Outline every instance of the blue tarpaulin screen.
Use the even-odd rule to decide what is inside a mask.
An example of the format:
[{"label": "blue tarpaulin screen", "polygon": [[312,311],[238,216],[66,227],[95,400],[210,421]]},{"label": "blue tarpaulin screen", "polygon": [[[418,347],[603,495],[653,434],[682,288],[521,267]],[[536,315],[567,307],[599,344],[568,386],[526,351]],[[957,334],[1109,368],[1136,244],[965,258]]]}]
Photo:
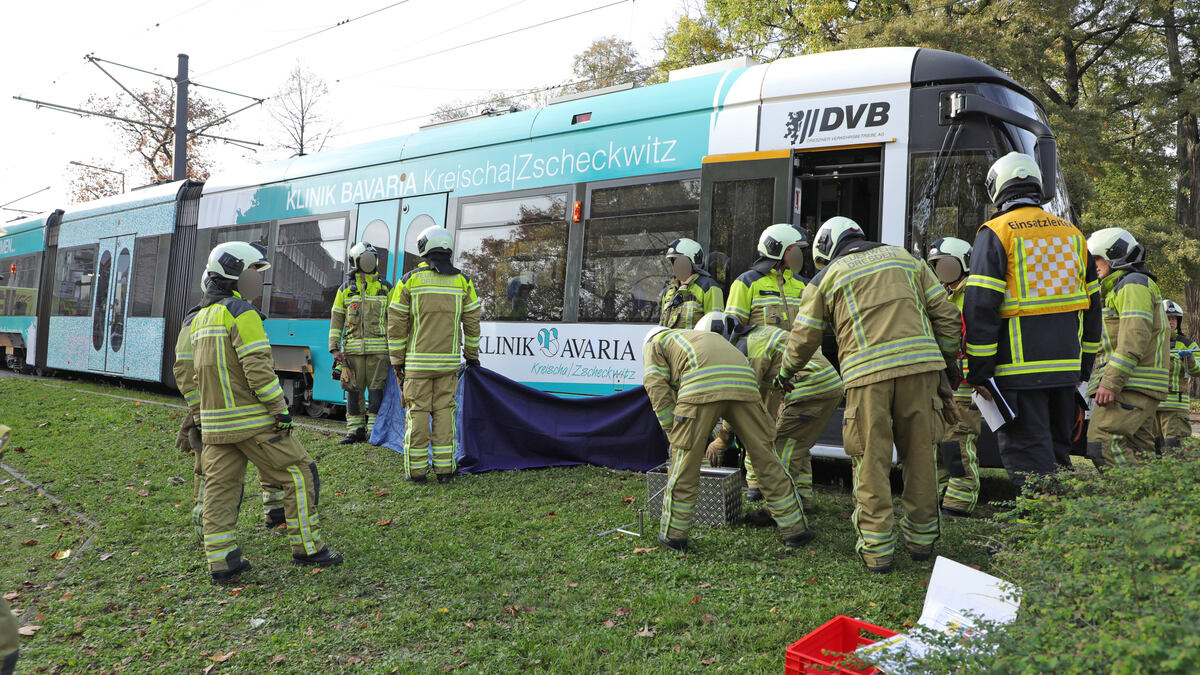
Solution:
[{"label": "blue tarpaulin screen", "polygon": [[[643,389],[639,387],[609,396],[569,399],[556,396],[519,384],[485,368],[468,368],[460,379],[458,397],[459,467],[469,472],[590,464],[619,469],[646,471],[666,462],[667,442]],[[404,416],[396,380],[390,377],[371,442],[403,453]]]}]

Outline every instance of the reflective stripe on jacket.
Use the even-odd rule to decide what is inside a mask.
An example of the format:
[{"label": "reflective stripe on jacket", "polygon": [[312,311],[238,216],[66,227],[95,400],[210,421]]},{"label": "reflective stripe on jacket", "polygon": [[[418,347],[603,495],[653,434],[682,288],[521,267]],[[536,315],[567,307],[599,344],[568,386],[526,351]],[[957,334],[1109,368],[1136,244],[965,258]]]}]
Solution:
[{"label": "reflective stripe on jacket", "polygon": [[181,329],[177,337],[173,373],[176,385],[184,399],[195,421],[200,421],[200,394],[195,380],[194,357],[194,350],[191,333],[191,324],[201,308],[197,306],[190,309],[183,319]]},{"label": "reflective stripe on jacket", "polygon": [[387,352],[387,305],[391,287],[376,274],[357,273],[338,289],[331,312],[329,339],[330,352],[337,350],[357,354],[381,354]]},{"label": "reflective stripe on jacket", "polygon": [[760,401],[759,383],[754,370],[741,352],[720,334],[711,331],[681,330],[667,330],[656,335],[643,347],[644,367],[644,386],[661,425],[669,430],[672,424],[677,403],[701,404],[727,400],[738,401]]},{"label": "reflective stripe on jacket", "polygon": [[[738,341],[736,345],[747,357],[759,380],[760,391],[765,403],[777,375],[781,369],[786,351],[788,331],[767,326],[756,326],[752,331]],[[793,389],[785,394],[785,402],[795,402],[808,398],[828,395],[832,392],[841,393],[843,388],[840,376],[821,351],[817,349],[804,368],[790,377]]]},{"label": "reflective stripe on jacket", "polygon": [[782,372],[788,376],[806,366],[820,347],[826,327],[835,331],[844,386],[849,388],[913,374],[945,369],[946,360],[957,356],[961,332],[961,317],[929,266],[899,247],[860,241],[830,262],[806,287],[789,339]]},{"label": "reflective stripe on jacket", "polygon": [[388,308],[388,347],[391,364],[403,366],[407,375],[416,378],[431,377],[453,371],[459,366],[461,358],[478,359],[481,304],[471,281],[463,273],[440,274],[425,261],[403,277],[393,290]]},{"label": "reflective stripe on jacket", "polygon": [[274,371],[271,347],[258,311],[239,297],[226,297],[201,309],[192,322],[191,336],[194,347],[195,380],[200,394],[200,416],[202,436],[206,444],[236,443],[272,427],[274,415],[285,411],[287,406],[279,380]]},{"label": "reflective stripe on jacket", "polygon": [[1089,374],[1099,345],[1101,330],[1101,303],[1094,262],[1087,252],[1083,236],[1073,225],[1038,208],[1025,206],[1011,210],[980,227],[972,249],[971,272],[966,284],[963,310],[970,382],[977,385],[994,376],[999,386],[1013,390],[1075,385]]},{"label": "reflective stripe on jacket", "polygon": [[695,273],[683,284],[676,279],[670,281],[660,297],[660,325],[670,328],[688,330],[693,329],[701,317],[710,312],[723,310],[725,306],[722,289],[711,276]]},{"label": "reflective stripe on jacket", "polygon": [[1167,397],[1169,386],[1168,364],[1171,358],[1166,315],[1162,307],[1162,296],[1156,282],[1146,274],[1118,270],[1111,273],[1101,281],[1104,297],[1103,321],[1104,325],[1103,337],[1095,369],[1089,383],[1089,395],[1094,395],[1100,385],[1116,393],[1126,390],[1136,391],[1161,401]]},{"label": "reflective stripe on jacket", "polygon": [[788,330],[798,311],[801,296],[806,284],[802,278],[793,276],[790,271],[781,272],[773,267],[765,274],[752,269],[739,276],[731,285],[725,308],[726,313],[735,317],[744,325],[765,325]]}]

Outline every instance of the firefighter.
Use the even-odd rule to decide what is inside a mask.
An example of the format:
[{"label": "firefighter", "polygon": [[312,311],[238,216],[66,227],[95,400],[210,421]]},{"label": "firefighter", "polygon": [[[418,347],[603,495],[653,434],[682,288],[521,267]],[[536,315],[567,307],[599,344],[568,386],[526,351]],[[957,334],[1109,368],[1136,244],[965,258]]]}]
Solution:
[{"label": "firefighter", "polygon": [[1200,350],[1200,346],[1182,332],[1183,310],[1178,304],[1170,300],[1163,300],[1163,307],[1172,335],[1171,339],[1170,384],[1167,399],[1160,403],[1157,414],[1160,434],[1164,447],[1180,447],[1182,439],[1190,438],[1192,434],[1190,419],[1190,399],[1188,389],[1188,379],[1200,375],[1200,366],[1195,357],[1195,353]]},{"label": "firefighter", "polygon": [[673,277],[664,289],[660,298],[660,326],[678,329],[693,329],[701,316],[714,311],[724,311],[724,298],[722,290],[716,281],[703,267],[703,252],[699,243],[691,239],[681,238],[670,242],[666,254],[666,259],[671,267]]},{"label": "firefighter", "polygon": [[[369,441],[382,401],[388,369],[387,346],[387,304],[391,287],[378,273],[379,251],[369,243],[359,242],[350,249],[348,256],[348,278],[337,291],[331,312],[329,339],[329,350],[336,362],[350,368],[353,374],[353,388],[346,390],[346,412],[347,434],[338,445],[347,445]],[[364,393],[370,405],[367,409]]]},{"label": "firefighter", "polygon": [[[173,373],[177,386],[189,409],[185,414],[175,444],[181,452],[191,452],[194,457],[194,494],[193,523],[198,542],[203,546],[203,506],[206,481],[203,468],[203,443],[199,424],[200,412],[200,395],[195,380],[195,371],[193,365],[193,346],[190,326],[202,307],[196,306],[186,312],[177,341]],[[260,476],[265,527],[270,531],[285,523],[284,487],[268,484],[264,476]]]},{"label": "firefighter", "polygon": [[[971,400],[972,388],[964,379],[957,383],[949,383],[957,386],[954,395],[955,406],[960,418],[958,423],[947,426],[938,443],[939,480],[942,513],[956,517],[970,517],[979,498],[980,482],[978,470],[977,440],[981,431],[981,413]],[[963,306],[965,284],[970,272],[971,245],[965,241],[951,236],[934,241],[927,257],[928,262],[948,293],[952,302],[961,310]],[[961,372],[966,373],[965,354],[960,350],[958,361]]]},{"label": "firefighter", "polygon": [[204,547],[213,584],[228,585],[250,567],[236,540],[237,518],[246,463],[250,460],[267,482],[283,486],[285,517],[294,564],[328,566],[343,563],[342,555],[328,548],[322,538],[318,513],[320,482],[316,465],[291,433],[292,421],[273,364],[271,349],[259,314],[250,302],[262,294],[263,272],[270,266],[260,245],[237,241],[220,244],[208,255],[201,308],[192,322],[194,378],[199,394],[200,424],[203,443],[203,471],[206,478],[203,512]]},{"label": "firefighter", "polygon": [[762,403],[755,373],[744,355],[721,333],[704,330],[678,330],[657,326],[647,332],[643,353],[645,366],[644,385],[652,405],[669,440],[672,459],[664,497],[662,520],[658,536],[660,543],[675,551],[686,552],[706,439],[718,418],[723,417],[733,425],[758,467],[767,509],[751,524],[777,524],[787,546],[800,548],[815,537],[808,527],[798,496],[784,468],[770,448],[774,434],[773,422]]},{"label": "firefighter", "polygon": [[1154,454],[1157,422],[1156,413],[1160,402],[1166,399],[1169,390],[1170,334],[1161,293],[1154,277],[1144,266],[1145,248],[1128,232],[1120,228],[1106,228],[1093,233],[1087,240],[1088,250],[1094,257],[1104,302],[1103,339],[1094,372],[1089,380],[1088,395],[1095,400],[1088,431],[1087,446],[1088,455],[1098,468],[1133,463],[1140,457],[1148,457]]},{"label": "firefighter", "polygon": [[993,163],[984,183],[997,214],[979,228],[972,248],[971,269],[964,292],[963,310],[969,371],[966,379],[985,398],[989,398],[992,381],[1016,416],[997,431],[1001,461],[1018,490],[1024,488],[1027,475],[1047,475],[1070,463],[1071,431],[1078,414],[1075,388],[1090,374],[1101,335],[1099,286],[1083,235],[1074,225],[1040,208],[1042,200],[1042,176],[1036,163],[1028,155],[1012,152]]},{"label": "firefighter", "polygon": [[[17,621],[6,599],[0,597],[0,675],[13,675],[19,655],[19,637]],[[11,429],[4,425],[0,424],[0,458],[2,455],[11,435]]]},{"label": "firefighter", "polygon": [[407,480],[425,483],[429,464],[429,448],[432,440],[433,468],[439,483],[449,481],[457,469],[455,457],[455,398],[461,357],[468,366],[480,366],[478,355],[481,305],[471,280],[451,264],[453,238],[449,230],[434,225],[421,233],[417,241],[417,251],[423,261],[403,277],[393,290],[388,315],[388,340],[390,360],[402,387],[405,404],[404,471]]},{"label": "firefighter", "polygon": [[821,345],[826,328],[832,329],[837,339],[846,399],[843,427],[844,446],[853,463],[856,507],[851,518],[858,534],[856,549],[871,572],[891,572],[895,545],[893,504],[890,484],[893,444],[904,468],[902,502],[905,513],[899,525],[907,548],[913,560],[928,560],[940,532],[933,436],[938,425],[934,418],[943,405],[937,394],[938,373],[957,357],[961,331],[961,317],[930,268],[902,248],[866,241],[862,229],[851,218],[833,217],[818,229],[812,256],[820,271],[805,289],[789,339],[780,376],[781,385],[806,366]]},{"label": "firefighter", "polygon": [[[757,248],[759,257],[748,271],[739,276],[731,285],[725,312],[747,326],[763,325],[788,330],[795,316],[806,281],[800,274],[804,263],[804,251],[808,244],[802,231],[787,223],[770,225],[761,233]],[[729,425],[723,424],[716,438],[708,447],[707,454],[712,461],[723,457],[733,439]],[[746,496],[749,501],[757,501],[762,499],[753,465],[747,457],[745,464],[748,490]],[[779,390],[773,389],[771,395],[765,402],[773,418],[778,415],[782,399]]]}]

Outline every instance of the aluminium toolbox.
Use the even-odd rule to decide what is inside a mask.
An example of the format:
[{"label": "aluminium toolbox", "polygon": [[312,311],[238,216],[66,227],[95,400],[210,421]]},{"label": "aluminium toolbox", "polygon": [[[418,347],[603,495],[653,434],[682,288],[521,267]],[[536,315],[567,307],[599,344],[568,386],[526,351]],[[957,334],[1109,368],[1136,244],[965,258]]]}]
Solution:
[{"label": "aluminium toolbox", "polygon": [[[697,498],[693,513],[693,523],[714,526],[728,525],[739,521],[743,514],[743,481],[740,468],[718,467],[701,467]],[[663,497],[668,478],[668,465],[664,463],[646,473],[648,494],[647,513],[648,520],[654,521],[661,520]]]}]

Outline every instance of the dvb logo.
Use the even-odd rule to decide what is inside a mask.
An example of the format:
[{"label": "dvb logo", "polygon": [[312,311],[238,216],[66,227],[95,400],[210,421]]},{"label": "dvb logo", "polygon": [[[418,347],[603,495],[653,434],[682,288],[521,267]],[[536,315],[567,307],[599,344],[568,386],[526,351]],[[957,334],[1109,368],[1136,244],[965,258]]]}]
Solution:
[{"label": "dvb logo", "polygon": [[789,113],[784,136],[794,145],[802,144],[817,132],[828,132],[842,128],[851,129],[883,126],[889,122],[890,102],[873,102],[856,105],[837,106],[804,110]]}]

